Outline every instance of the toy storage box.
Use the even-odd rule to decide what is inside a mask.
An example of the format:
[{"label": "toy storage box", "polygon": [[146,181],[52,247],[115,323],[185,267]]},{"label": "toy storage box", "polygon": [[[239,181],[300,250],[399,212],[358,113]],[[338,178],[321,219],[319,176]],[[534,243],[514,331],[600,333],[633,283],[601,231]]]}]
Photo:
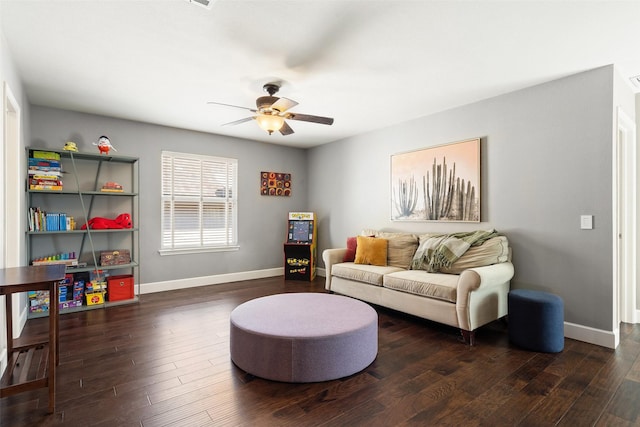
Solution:
[{"label": "toy storage box", "polygon": [[134,299],[134,282],[133,275],[121,275],[117,276],[112,276],[107,278],[107,292],[109,301],[117,301],[130,299]]},{"label": "toy storage box", "polygon": [[109,266],[114,265],[127,264],[131,262],[130,250],[125,249],[119,249],[121,250],[102,251],[100,254],[100,266]]},{"label": "toy storage box", "polygon": [[85,294],[87,306],[97,305],[100,304],[104,304],[104,292],[102,291],[95,291],[93,292],[86,292]]}]

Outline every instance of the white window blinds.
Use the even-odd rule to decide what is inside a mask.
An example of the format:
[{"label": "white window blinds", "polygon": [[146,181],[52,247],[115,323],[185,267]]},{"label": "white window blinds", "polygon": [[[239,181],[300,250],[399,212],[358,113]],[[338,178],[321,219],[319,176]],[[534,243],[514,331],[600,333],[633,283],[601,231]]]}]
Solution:
[{"label": "white window blinds", "polygon": [[169,251],[224,249],[237,247],[237,160],[226,158],[162,151],[162,250]]}]

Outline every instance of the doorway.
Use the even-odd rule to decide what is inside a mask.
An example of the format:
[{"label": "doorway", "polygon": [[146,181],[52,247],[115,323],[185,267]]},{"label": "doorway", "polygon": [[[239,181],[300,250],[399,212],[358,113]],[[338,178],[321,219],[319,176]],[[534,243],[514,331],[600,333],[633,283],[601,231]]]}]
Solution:
[{"label": "doorway", "polygon": [[620,322],[638,324],[637,305],[637,233],[638,229],[636,213],[637,199],[637,168],[636,127],[635,122],[618,107],[617,112],[616,152],[616,226],[615,235],[616,241],[615,248],[616,252],[615,281],[614,297],[617,307],[614,326],[618,329]]}]

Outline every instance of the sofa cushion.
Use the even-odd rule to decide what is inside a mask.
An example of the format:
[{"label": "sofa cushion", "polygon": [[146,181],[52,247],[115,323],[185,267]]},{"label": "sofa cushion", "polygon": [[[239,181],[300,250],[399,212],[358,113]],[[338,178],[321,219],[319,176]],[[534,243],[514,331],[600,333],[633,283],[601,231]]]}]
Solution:
[{"label": "sofa cushion", "polygon": [[388,240],[387,259],[387,264],[393,266],[408,269],[418,246],[418,237],[412,234],[408,233],[379,232],[376,237],[383,238]]},{"label": "sofa cushion", "polygon": [[482,245],[470,247],[464,254],[449,267],[440,268],[440,272],[452,274],[459,274],[463,271],[469,268],[480,267],[508,261],[509,255],[509,246],[506,236],[496,236],[484,242]]},{"label": "sofa cushion", "polygon": [[343,260],[343,262],[353,262],[355,259],[356,250],[357,246],[357,238],[355,237],[349,237],[346,244],[347,248]]},{"label": "sofa cushion", "polygon": [[457,286],[459,275],[436,273],[429,273],[423,270],[403,270],[385,275],[383,282],[383,287],[421,296],[442,300],[455,303],[457,298]]},{"label": "sofa cushion", "polygon": [[386,239],[362,236],[357,236],[357,241],[356,254],[354,262],[357,264],[365,264],[379,266],[387,266],[387,252],[388,242]]},{"label": "sofa cushion", "polygon": [[332,276],[340,277],[346,279],[362,282],[377,286],[382,286],[383,282],[383,278],[385,274],[401,271],[403,270],[401,268],[389,266],[379,266],[359,264],[348,262],[333,265],[331,271]]}]

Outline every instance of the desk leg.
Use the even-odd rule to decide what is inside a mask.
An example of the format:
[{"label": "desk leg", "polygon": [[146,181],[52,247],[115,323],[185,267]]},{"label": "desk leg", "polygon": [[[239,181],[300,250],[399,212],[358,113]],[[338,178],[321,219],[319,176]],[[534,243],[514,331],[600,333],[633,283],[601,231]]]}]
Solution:
[{"label": "desk leg", "polygon": [[52,282],[50,289],[50,293],[49,326],[49,370],[48,375],[49,397],[49,413],[55,413],[56,368],[59,362],[58,343],[59,336],[58,317],[59,313],[58,294],[58,282]]},{"label": "desk leg", "polygon": [[6,321],[6,326],[7,348],[7,354],[10,359],[13,349],[13,327],[12,302],[13,294],[9,293],[10,294],[5,294],[5,305],[6,311],[5,315]]}]

